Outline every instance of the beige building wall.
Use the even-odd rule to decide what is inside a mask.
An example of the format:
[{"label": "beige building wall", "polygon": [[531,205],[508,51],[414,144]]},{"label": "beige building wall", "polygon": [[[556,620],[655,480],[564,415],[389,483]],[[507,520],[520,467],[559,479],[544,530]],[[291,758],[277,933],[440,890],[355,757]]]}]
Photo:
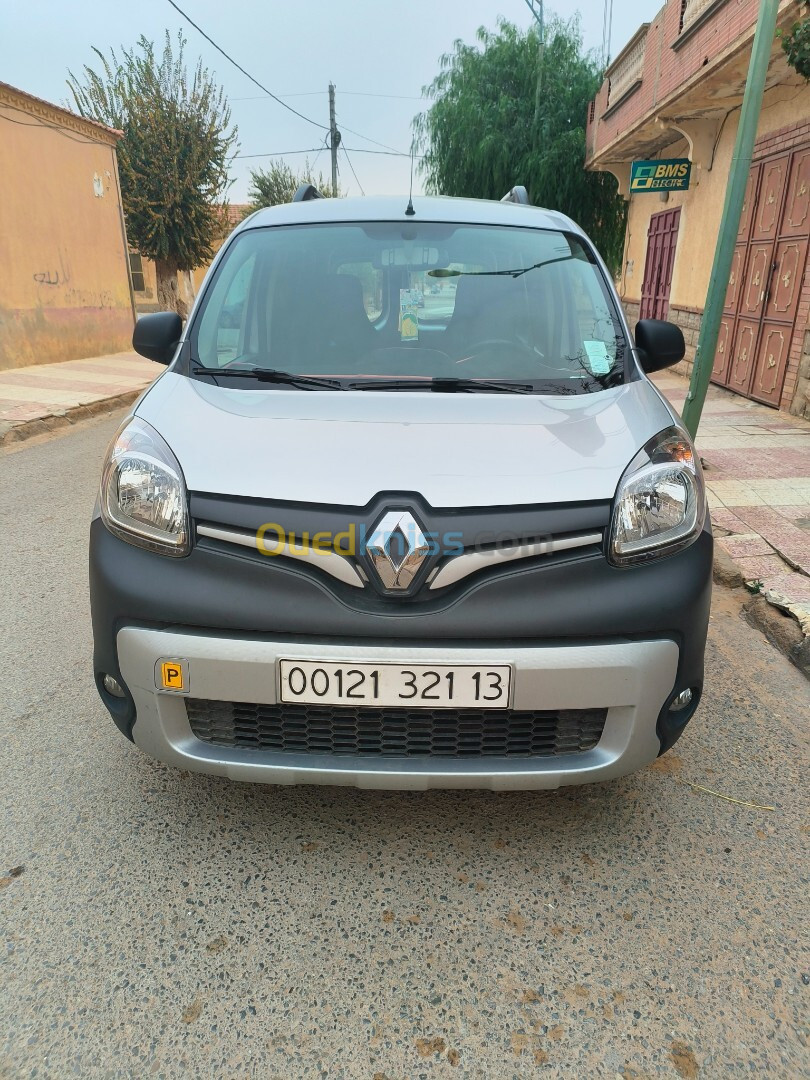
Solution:
[{"label": "beige building wall", "polygon": [[[136,289],[135,296],[138,313],[160,310],[157,300],[155,264],[150,260],[143,257],[141,261],[144,289]],[[200,290],[211,263],[210,261],[195,269],[191,274],[183,272],[178,275],[179,294],[189,310]],[[212,244],[214,256],[232,231],[240,222],[249,208],[246,204],[232,204],[227,207],[224,223],[224,234]]]},{"label": "beige building wall", "polygon": [[[670,193],[664,202],[658,194],[635,194],[630,199],[624,263],[619,279],[619,287],[621,298],[631,304],[641,301],[647,245],[647,235],[651,215],[681,206],[681,216],[670,300],[671,306],[700,309],[704,306],[718,237],[739,118],[737,111],[730,115],[720,135],[711,169],[694,169],[689,191]],[[766,91],[757,136],[761,137],[796,123],[802,118],[810,117],[810,85],[799,88],[781,85]],[[660,150],[656,156],[663,158],[688,157],[687,140],[680,139]]]},{"label": "beige building wall", "polygon": [[120,134],[0,83],[0,369],[117,352],[129,349],[134,321],[115,147]]}]

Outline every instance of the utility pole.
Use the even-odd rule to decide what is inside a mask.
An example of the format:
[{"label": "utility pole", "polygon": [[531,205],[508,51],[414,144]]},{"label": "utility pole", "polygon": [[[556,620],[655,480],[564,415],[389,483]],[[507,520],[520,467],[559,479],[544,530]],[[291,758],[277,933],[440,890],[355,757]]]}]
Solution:
[{"label": "utility pole", "polygon": [[337,155],[341,137],[336,125],[335,104],[335,87],[330,81],[329,88],[330,135],[331,166],[332,192],[333,197],[337,199],[338,193],[337,166]]},{"label": "utility pole", "polygon": [[536,90],[535,113],[535,131],[538,127],[541,109],[544,50],[544,9],[543,0],[525,0],[538,26],[539,43],[538,48],[538,74]]},{"label": "utility pole", "polygon": [[693,438],[696,434],[711,377],[738,231],[740,223],[773,42],[775,34],[779,0],[761,0],[757,24],[732,161],[720,229],[689,389],[682,416],[685,425]]}]

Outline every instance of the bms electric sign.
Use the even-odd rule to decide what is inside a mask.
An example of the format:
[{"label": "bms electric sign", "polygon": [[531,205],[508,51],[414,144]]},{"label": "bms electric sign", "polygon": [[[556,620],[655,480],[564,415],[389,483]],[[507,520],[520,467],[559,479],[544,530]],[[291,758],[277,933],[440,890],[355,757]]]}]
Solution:
[{"label": "bms electric sign", "polygon": [[691,162],[687,159],[667,159],[665,160],[637,161],[632,163],[630,192],[635,193],[688,190],[691,174]]}]

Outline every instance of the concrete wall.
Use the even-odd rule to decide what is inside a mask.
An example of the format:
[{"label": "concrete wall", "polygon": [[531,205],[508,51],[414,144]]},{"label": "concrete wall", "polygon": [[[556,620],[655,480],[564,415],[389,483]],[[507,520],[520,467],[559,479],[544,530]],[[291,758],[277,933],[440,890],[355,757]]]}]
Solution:
[{"label": "concrete wall", "polygon": [[0,369],[123,351],[130,348],[133,323],[126,248],[123,231],[115,149],[116,136],[99,126],[89,124],[45,103],[2,87],[0,95]]}]

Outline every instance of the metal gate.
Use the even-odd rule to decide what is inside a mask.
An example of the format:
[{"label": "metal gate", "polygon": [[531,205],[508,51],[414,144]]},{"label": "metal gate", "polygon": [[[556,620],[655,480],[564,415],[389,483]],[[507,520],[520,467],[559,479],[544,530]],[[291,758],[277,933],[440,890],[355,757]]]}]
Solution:
[{"label": "metal gate", "polygon": [[794,331],[810,237],[810,147],[772,157],[751,167],[711,380],[742,395],[775,407],[779,407]]},{"label": "metal gate", "polygon": [[640,318],[667,319],[672,278],[681,211],[679,207],[652,216],[649,223],[647,250],[641,299]]}]

